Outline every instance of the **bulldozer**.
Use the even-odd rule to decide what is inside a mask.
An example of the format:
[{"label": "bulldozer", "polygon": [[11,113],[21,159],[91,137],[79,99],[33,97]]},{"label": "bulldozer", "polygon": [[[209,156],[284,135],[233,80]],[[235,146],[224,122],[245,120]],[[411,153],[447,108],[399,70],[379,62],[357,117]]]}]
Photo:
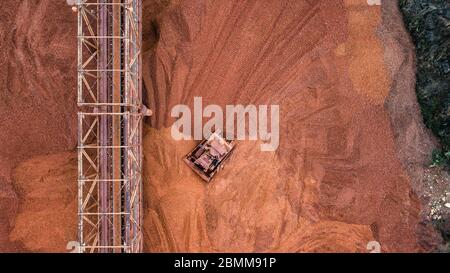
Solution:
[{"label": "bulldozer", "polygon": [[217,132],[215,132],[201,142],[188,154],[184,158],[185,163],[206,182],[210,182],[220,170],[224,168],[225,164],[230,157],[236,145],[234,141],[225,139]]}]

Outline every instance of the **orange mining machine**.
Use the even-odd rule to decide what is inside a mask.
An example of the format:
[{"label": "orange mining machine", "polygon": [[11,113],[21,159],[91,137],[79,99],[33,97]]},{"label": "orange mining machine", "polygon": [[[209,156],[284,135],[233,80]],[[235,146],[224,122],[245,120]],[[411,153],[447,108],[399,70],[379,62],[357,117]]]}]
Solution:
[{"label": "orange mining machine", "polygon": [[231,140],[227,140],[222,137],[219,133],[215,132],[209,138],[204,140],[194,148],[194,150],[185,156],[184,160],[188,166],[194,170],[201,178],[207,182],[210,182],[219,171],[219,170],[223,169],[225,164],[230,157],[235,147],[235,142]]}]

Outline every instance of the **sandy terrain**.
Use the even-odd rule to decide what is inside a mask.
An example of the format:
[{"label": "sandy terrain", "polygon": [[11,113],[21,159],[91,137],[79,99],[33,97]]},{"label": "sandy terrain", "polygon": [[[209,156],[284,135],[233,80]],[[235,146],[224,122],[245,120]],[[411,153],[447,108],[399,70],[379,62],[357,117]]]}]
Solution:
[{"label": "sandy terrain", "polygon": [[[427,233],[420,223],[420,203],[411,188],[411,183],[397,156],[389,115],[384,106],[391,84],[390,72],[384,62],[384,49],[377,32],[381,24],[381,8],[367,5],[366,1],[344,1],[330,7],[330,1],[266,1],[260,2],[244,1],[228,2],[195,1],[176,5],[164,11],[159,22],[161,35],[156,51],[148,53],[145,78],[151,104],[158,111],[152,123],[157,129],[170,126],[169,110],[177,103],[192,104],[193,96],[202,96],[205,104],[281,104],[281,146],[275,154],[258,154],[257,143],[247,142],[238,146],[232,165],[211,185],[201,187],[189,179],[184,166],[177,160],[186,152],[185,143],[171,144],[168,132],[158,133],[151,131],[146,140],[148,168],[146,178],[151,221],[147,226],[148,251],[323,251],[329,249],[344,251],[352,246],[354,251],[364,251],[368,238],[372,237],[381,242],[384,251],[424,251],[419,234]],[[327,223],[333,231],[322,239],[340,243],[304,244],[309,236],[320,242],[323,235],[315,224],[327,229]],[[365,236],[344,236],[356,226]]]},{"label": "sandy terrain", "polygon": [[[366,244],[372,240],[380,241],[383,252],[430,251],[437,242],[434,232],[423,223],[421,211],[420,177],[433,143],[421,124],[414,97],[411,47],[394,6],[369,6],[365,0],[321,1],[219,1],[194,0],[190,1],[159,1],[153,6],[151,1],[146,1],[144,23],[146,47],[144,58],[144,80],[148,104],[156,111],[146,127],[144,177],[145,199],[145,250],[153,252],[184,251],[215,251],[366,252]],[[1,51],[11,72],[1,72],[1,89],[12,90],[0,103],[1,116],[11,118],[1,124],[16,133],[18,138],[0,133],[1,156],[0,205],[11,213],[0,214],[0,223],[11,221],[13,229],[8,238],[0,238],[0,246],[12,251],[18,243],[27,251],[64,251],[67,242],[75,239],[76,208],[74,204],[76,187],[76,164],[73,153],[58,153],[73,149],[75,137],[74,41],[75,17],[68,12],[46,20],[55,7],[47,1],[25,1],[20,5],[2,0],[0,11],[7,13],[1,23],[1,37],[8,42]],[[170,111],[177,103],[192,105],[194,96],[202,96],[205,104],[279,104],[281,109],[280,147],[275,153],[261,152],[257,141],[241,141],[229,165],[212,184],[206,185],[180,160],[196,143],[189,141],[174,141],[170,135]],[[25,24],[24,16],[47,24]],[[20,32],[9,29],[7,24],[16,24]],[[6,6],[14,6],[14,10],[4,11]],[[409,110],[407,116],[397,109]],[[11,197],[15,191],[21,199]],[[14,219],[17,203],[19,213]],[[41,60],[48,57],[55,62]]]},{"label": "sandy terrain", "polygon": [[[67,152],[46,156],[35,157],[20,164],[13,173],[13,177],[20,201],[20,212],[15,220],[15,226],[9,238],[13,241],[21,241],[26,249],[32,251],[46,251],[56,252],[65,250],[68,240],[76,241],[77,220],[76,216],[77,206],[77,188],[72,185],[74,184],[67,181],[76,181],[77,177],[77,155],[71,152]],[[63,224],[64,228],[60,228]]]},{"label": "sandy terrain", "polygon": [[0,67],[0,152],[0,251],[16,250],[20,247],[9,244],[7,239],[10,227],[14,220],[14,215],[17,208],[17,197],[12,186],[11,169],[22,161],[38,155],[59,152],[74,148],[76,144],[76,69],[76,38],[76,19],[63,1],[13,0],[2,0],[0,4]]}]

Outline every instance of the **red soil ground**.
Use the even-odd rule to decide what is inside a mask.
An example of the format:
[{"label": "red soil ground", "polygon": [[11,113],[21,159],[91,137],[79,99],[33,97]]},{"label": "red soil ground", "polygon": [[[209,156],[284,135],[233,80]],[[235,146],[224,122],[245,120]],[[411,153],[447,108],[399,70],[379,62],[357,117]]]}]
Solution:
[{"label": "red soil ground", "polygon": [[[395,5],[369,6],[365,0],[321,1],[196,1],[145,1],[144,30],[147,51],[144,56],[144,80],[148,103],[156,112],[146,128],[144,177],[145,197],[145,250],[153,252],[184,251],[222,251],[365,252],[367,243],[372,240],[380,241],[383,251],[430,251],[438,241],[433,231],[423,223],[419,179],[422,167],[433,144],[423,129],[414,99],[414,73],[406,73],[403,85],[394,77],[406,70],[412,72],[413,62],[405,62],[412,50],[403,28]],[[0,105],[2,121],[0,169],[0,208],[6,208],[0,216],[3,229],[0,236],[0,251],[65,251],[66,242],[76,239],[76,162],[73,153],[57,153],[75,148],[75,17],[65,5],[46,1],[2,1],[0,9],[4,19],[0,22],[2,43],[2,66],[9,68],[0,72],[3,95]],[[212,184],[206,185],[180,160],[196,143],[185,141],[176,142],[170,136],[170,109],[178,103],[192,105],[194,96],[202,96],[205,104],[279,104],[281,109],[280,148],[274,153],[260,152],[258,142],[241,141],[228,166]],[[406,118],[394,109],[406,109],[405,102],[415,110]],[[55,154],[32,158],[37,154]]]},{"label": "red soil ground", "polygon": [[[76,73],[74,69],[76,65],[76,38],[76,18],[67,7],[65,1],[47,1],[29,0],[25,1],[5,0],[0,3],[0,128],[0,251],[16,251],[20,249],[20,245],[10,243],[8,237],[9,231],[14,222],[20,192],[15,191],[11,175],[12,169],[20,162],[38,155],[59,152],[74,148],[76,144]],[[30,173],[30,180],[34,179]]]}]

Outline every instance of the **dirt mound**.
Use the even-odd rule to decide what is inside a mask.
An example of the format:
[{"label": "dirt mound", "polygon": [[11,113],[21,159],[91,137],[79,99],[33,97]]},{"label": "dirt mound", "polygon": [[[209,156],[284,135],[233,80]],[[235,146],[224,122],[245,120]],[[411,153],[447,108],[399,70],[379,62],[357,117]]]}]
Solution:
[{"label": "dirt mound", "polygon": [[2,25],[1,63],[0,82],[2,91],[0,95],[0,115],[2,127],[0,134],[2,156],[16,162],[30,156],[43,153],[48,153],[75,147],[76,137],[76,87],[76,35],[76,16],[72,16],[64,1],[23,1],[19,3],[15,1],[2,1],[1,13],[7,13],[5,20],[2,15]]},{"label": "dirt mound", "polygon": [[68,241],[76,241],[77,237],[77,189],[76,185],[77,173],[77,156],[73,153],[62,153],[49,156],[41,156],[23,162],[14,170],[13,177],[20,200],[19,212],[15,220],[14,228],[10,236],[11,241],[20,241],[28,251],[37,252],[65,252]]},{"label": "dirt mound", "polygon": [[[8,230],[13,219],[17,206],[17,198],[11,184],[11,169],[21,161],[40,154],[53,153],[75,148],[76,138],[76,62],[76,16],[73,16],[65,1],[43,1],[33,0],[25,1],[5,0],[0,2],[0,68],[0,122],[1,126],[0,135],[0,207],[4,208],[0,216],[0,227]],[[17,248],[6,243],[8,231],[2,232],[0,234],[0,250],[16,252]]]},{"label": "dirt mound", "polygon": [[206,185],[182,162],[182,157],[194,146],[193,142],[174,141],[171,137],[168,129],[162,130],[148,129],[144,144],[147,150],[145,158],[145,182],[146,209],[145,226],[145,251],[156,252],[250,252],[283,251],[320,252],[331,251],[346,252],[365,251],[367,243],[374,239],[369,226],[347,224],[342,222],[324,221],[311,215],[314,211],[314,203],[305,201],[300,212],[299,205],[291,202],[290,195],[303,194],[312,201],[318,197],[313,185],[301,192],[290,192],[289,186],[297,182],[295,178],[280,178],[283,167],[275,154],[267,154],[260,151],[258,143],[240,142],[231,160],[232,164],[224,169],[212,184]]},{"label": "dirt mound", "polygon": [[[159,138],[145,140],[146,155],[152,157],[146,171],[152,174],[146,181],[152,186],[146,194],[151,203],[151,220],[147,226],[150,250],[163,251],[175,250],[266,251],[284,247],[279,238],[289,236],[289,228],[300,229],[298,221],[308,226],[318,222],[336,221],[344,224],[370,226],[373,235],[382,245],[384,251],[421,251],[429,249],[430,245],[421,243],[433,238],[418,238],[428,229],[423,227],[420,214],[420,203],[411,187],[411,181],[398,158],[389,114],[384,107],[392,81],[384,61],[384,48],[378,34],[381,23],[381,7],[369,6],[365,0],[335,2],[331,7],[327,1],[265,1],[261,2],[233,1],[218,2],[200,1],[180,2],[169,7],[159,17],[160,36],[156,49],[147,53],[144,77],[150,103],[157,112],[151,122],[157,129],[171,126],[170,109],[179,102],[192,106],[194,96],[202,96],[205,104],[279,104],[281,109],[281,143],[278,152],[259,157],[251,142],[239,146],[236,157],[243,152],[245,160],[232,162],[233,174],[221,174],[222,178],[201,190],[184,173],[185,166],[174,159],[174,152],[164,152],[171,144],[162,146]],[[190,193],[197,189],[192,197],[184,196],[186,191]],[[191,144],[178,144],[177,149]]]}]

